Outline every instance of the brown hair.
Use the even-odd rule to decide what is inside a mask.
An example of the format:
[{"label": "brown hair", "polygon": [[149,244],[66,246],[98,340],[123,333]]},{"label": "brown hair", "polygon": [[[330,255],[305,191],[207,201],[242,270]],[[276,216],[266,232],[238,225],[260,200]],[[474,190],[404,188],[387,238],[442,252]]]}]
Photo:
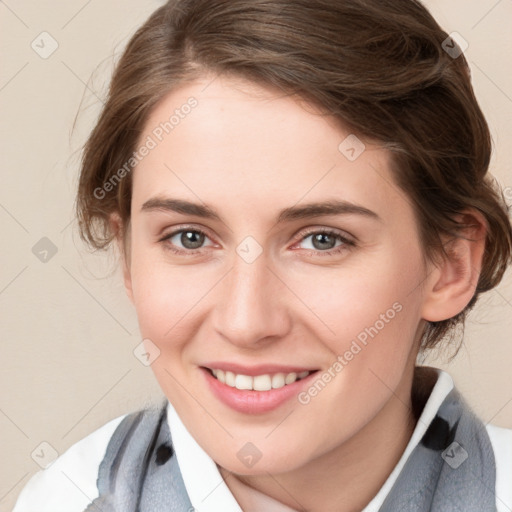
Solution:
[{"label": "brown hair", "polygon": [[468,66],[463,54],[458,56],[445,51],[448,34],[442,30],[426,9],[417,0],[172,0],[156,10],[130,40],[114,72],[107,101],[96,125],[84,147],[76,206],[81,237],[96,249],[105,248],[115,236],[109,226],[109,215],[118,212],[125,226],[129,222],[132,180],[130,172],[124,172],[122,180],[109,194],[97,193],[130,159],[152,108],[171,90],[208,72],[236,76],[304,98],[337,118],[357,134],[379,141],[392,151],[396,181],[414,205],[426,254],[429,258],[444,252],[441,235],[460,236],[461,225],[455,215],[467,208],[478,209],[486,218],[487,234],[483,265],[475,295],[463,312],[449,320],[428,323],[422,339],[422,348],[432,348],[458,324],[463,326],[465,316],[481,293],[499,284],[511,257],[512,231],[503,195],[487,174],[491,151],[490,131],[473,93]]}]

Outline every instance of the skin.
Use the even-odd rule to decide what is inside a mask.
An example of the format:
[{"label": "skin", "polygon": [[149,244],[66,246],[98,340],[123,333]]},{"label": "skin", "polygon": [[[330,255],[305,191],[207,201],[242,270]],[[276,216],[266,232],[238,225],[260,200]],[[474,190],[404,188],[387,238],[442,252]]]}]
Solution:
[{"label": "skin", "polygon": [[[451,257],[436,265],[426,262],[412,205],[393,179],[389,152],[365,140],[366,150],[352,163],[337,148],[351,131],[297,99],[240,79],[207,76],[174,90],[155,106],[141,136],[141,142],[192,95],[199,103],[134,169],[130,224],[123,227],[114,214],[111,225],[118,231],[127,293],[136,309],[142,337],[151,340],[161,352],[151,366],[160,385],[192,435],[217,464],[229,487],[234,477],[299,511],[360,511],[379,490],[404,451],[416,424],[411,409],[411,386],[418,344],[425,321],[448,319],[462,310],[474,293],[483,254],[485,226],[478,214],[472,212],[474,243],[460,238],[451,244]],[[371,326],[397,302],[403,308],[306,406],[293,398],[273,411],[257,415],[246,415],[228,408],[211,393],[198,366],[218,359],[242,364],[277,363],[317,368],[325,372],[363,330]],[[339,198],[372,210],[379,218],[357,214],[326,215],[277,223],[277,216],[283,208]],[[141,210],[144,203],[155,197],[169,197],[208,204],[224,221],[163,210]],[[171,253],[169,246],[194,253],[178,234],[165,241],[161,239],[179,228],[205,231],[204,244],[192,255]],[[263,252],[250,264],[235,251],[248,235],[255,239]],[[249,440],[260,450],[262,458],[250,469],[236,455]],[[313,245],[313,235],[321,228],[333,229],[356,244],[345,244],[335,237],[327,237],[326,246]],[[324,252],[341,247],[340,253],[328,255]]]}]

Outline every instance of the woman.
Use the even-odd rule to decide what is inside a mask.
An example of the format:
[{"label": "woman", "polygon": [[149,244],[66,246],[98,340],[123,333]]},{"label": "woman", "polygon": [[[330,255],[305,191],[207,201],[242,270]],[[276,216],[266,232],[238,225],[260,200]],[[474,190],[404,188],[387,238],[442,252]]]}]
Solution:
[{"label": "woman", "polygon": [[472,91],[467,64],[455,40],[445,33],[421,4],[413,0],[275,0],[173,0],[157,10],[132,38],[115,71],[106,105],[84,149],[77,204],[82,237],[96,249],[117,244],[127,293],[135,307],[147,358],[165,395],[162,405],[118,417],[78,443],[28,483],[14,511],[38,510],[315,511],[497,511],[511,508],[512,431],[483,423],[464,402],[446,371],[416,365],[417,354],[447,341],[481,294],[497,285],[511,260],[512,230],[502,196],[487,175],[491,148],[488,127]]}]

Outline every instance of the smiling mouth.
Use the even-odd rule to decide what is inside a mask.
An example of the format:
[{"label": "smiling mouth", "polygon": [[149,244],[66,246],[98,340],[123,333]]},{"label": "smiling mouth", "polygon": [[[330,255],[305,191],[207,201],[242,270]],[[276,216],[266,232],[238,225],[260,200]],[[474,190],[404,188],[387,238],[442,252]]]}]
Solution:
[{"label": "smiling mouth", "polygon": [[240,390],[268,391],[272,389],[278,389],[294,383],[307,377],[319,370],[284,373],[280,372],[271,374],[263,374],[254,376],[250,376],[242,374],[237,374],[233,372],[216,369],[205,368],[212,376],[222,383],[230,387]]}]

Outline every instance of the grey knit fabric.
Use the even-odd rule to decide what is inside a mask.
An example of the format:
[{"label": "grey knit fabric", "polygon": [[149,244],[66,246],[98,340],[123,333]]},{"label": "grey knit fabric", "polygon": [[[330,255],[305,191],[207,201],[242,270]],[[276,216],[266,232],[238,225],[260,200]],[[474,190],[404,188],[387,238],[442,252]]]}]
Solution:
[{"label": "grey knit fabric", "polygon": [[83,512],[140,512],[144,511],[193,512],[193,508],[188,497],[173,448],[166,416],[167,399],[160,408],[149,408],[130,414],[122,420],[110,440],[104,457],[99,467],[97,483],[99,495]]},{"label": "grey knit fabric", "polygon": [[496,471],[494,452],[484,424],[473,412],[455,388],[446,397],[419,444],[414,448],[398,478],[380,509],[379,512],[497,512],[495,495]]},{"label": "grey knit fabric", "polygon": [[[495,459],[491,443],[484,425],[454,388],[446,397],[422,439],[413,450],[379,512],[496,512],[495,495]],[[167,399],[160,408],[146,409],[130,414],[120,423],[109,442],[105,456],[100,466],[97,483],[99,495],[83,512],[194,512],[186,490],[174,452],[167,417]]]}]

